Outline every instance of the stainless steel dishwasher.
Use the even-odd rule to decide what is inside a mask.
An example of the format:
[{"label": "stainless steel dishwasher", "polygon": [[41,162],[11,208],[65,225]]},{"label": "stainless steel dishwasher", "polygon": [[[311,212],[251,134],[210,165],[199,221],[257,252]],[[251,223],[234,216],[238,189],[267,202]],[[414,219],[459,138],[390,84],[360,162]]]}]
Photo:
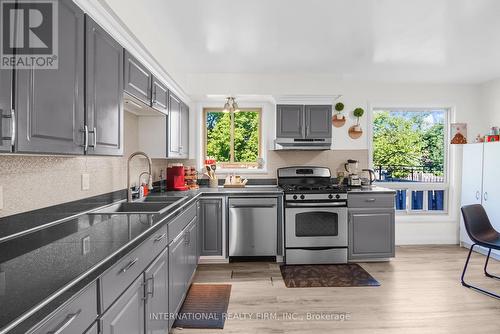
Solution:
[{"label": "stainless steel dishwasher", "polygon": [[256,198],[248,197],[242,198],[229,198],[229,256],[277,256],[277,233],[278,221],[277,198],[269,197],[262,197]]}]

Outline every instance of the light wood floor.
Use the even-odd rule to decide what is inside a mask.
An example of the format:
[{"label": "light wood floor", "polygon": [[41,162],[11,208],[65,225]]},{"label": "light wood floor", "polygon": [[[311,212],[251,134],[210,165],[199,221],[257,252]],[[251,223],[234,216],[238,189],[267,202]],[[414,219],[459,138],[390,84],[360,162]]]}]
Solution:
[{"label": "light wood floor", "polygon": [[[223,330],[172,329],[173,333],[193,334],[230,333],[254,334],[315,333],[465,333],[469,334],[484,333],[500,334],[500,301],[461,286],[460,275],[467,254],[466,250],[457,246],[406,246],[397,248],[396,258],[387,263],[361,263],[362,267],[381,283],[381,287],[329,288],[312,288],[294,289],[285,287],[277,263],[245,263],[217,265],[201,265],[195,277],[195,283],[232,283],[232,291],[228,312],[233,314],[254,313],[252,319],[227,319]],[[469,269],[468,280],[500,293],[500,281],[483,277],[482,270],[485,257],[475,253]],[[289,320],[282,318],[284,313],[294,314],[296,318],[306,317],[308,312],[330,314],[334,312],[347,313],[351,316],[348,321],[308,320]],[[266,312],[276,313],[279,318],[274,320],[256,319],[257,315]],[[500,262],[491,260],[490,272],[500,274]]]}]

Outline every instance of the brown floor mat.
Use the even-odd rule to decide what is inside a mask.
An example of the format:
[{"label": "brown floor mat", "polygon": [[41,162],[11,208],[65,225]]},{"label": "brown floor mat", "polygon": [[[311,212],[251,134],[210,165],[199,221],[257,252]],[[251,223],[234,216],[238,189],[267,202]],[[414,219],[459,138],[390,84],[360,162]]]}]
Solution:
[{"label": "brown floor mat", "polygon": [[373,286],[380,286],[380,283],[361,267],[357,264],[336,264],[332,265],[284,265],[280,267],[283,279],[287,288],[323,287],[350,287]]},{"label": "brown floor mat", "polygon": [[217,329],[223,329],[231,292],[231,285],[227,284],[192,284],[188,292],[184,302],[179,312],[173,327],[184,328]]}]

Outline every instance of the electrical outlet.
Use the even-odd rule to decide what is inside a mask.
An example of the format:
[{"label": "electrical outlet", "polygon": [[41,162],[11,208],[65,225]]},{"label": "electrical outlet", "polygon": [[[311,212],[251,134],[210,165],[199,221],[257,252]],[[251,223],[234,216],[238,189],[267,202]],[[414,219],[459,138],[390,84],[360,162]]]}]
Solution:
[{"label": "electrical outlet", "polygon": [[4,187],[0,186],[0,210],[2,210],[4,206],[3,201],[3,188]]},{"label": "electrical outlet", "polygon": [[90,236],[85,236],[87,237],[82,238],[82,254],[85,255],[89,253],[90,251]]},{"label": "electrical outlet", "polygon": [[90,174],[88,173],[83,173],[81,176],[81,186],[83,191],[89,190],[90,188]]}]

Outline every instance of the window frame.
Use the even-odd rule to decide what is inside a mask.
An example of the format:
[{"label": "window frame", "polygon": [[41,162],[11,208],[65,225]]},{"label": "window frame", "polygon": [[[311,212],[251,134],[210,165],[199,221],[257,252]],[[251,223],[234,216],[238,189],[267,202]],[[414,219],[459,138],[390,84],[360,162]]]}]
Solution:
[{"label": "window frame", "polygon": [[[235,112],[230,112],[231,122],[231,132],[230,139],[231,137],[230,151],[230,162],[217,162],[218,169],[225,170],[239,170],[243,171],[250,170],[258,171],[263,170],[258,168],[258,162],[234,162],[234,116]],[[203,132],[202,138],[203,154],[202,160],[204,161],[207,156],[207,128],[206,124],[207,120],[207,114],[210,112],[219,112],[224,113],[223,108],[211,107],[204,107],[203,110],[202,122]],[[244,108],[239,108],[239,112],[257,112],[259,117],[258,126],[258,159],[262,157],[262,120],[263,112],[261,107],[246,107]]]},{"label": "window frame", "polygon": [[[396,210],[396,215],[431,215],[444,216],[449,214],[450,200],[451,200],[450,191],[450,150],[449,146],[450,138],[450,126],[453,120],[454,111],[454,107],[447,106],[425,105],[421,106],[417,105],[408,106],[402,105],[393,105],[377,104],[370,107],[368,116],[369,164],[370,168],[374,168],[373,158],[374,150],[373,140],[374,136],[373,131],[373,125],[374,113],[379,110],[396,111],[419,112],[441,110],[445,111],[444,122],[444,161],[443,166],[444,178],[444,182],[375,182],[376,185],[396,190],[406,190],[406,209],[402,210]],[[443,210],[428,210],[428,191],[433,190],[444,190]],[[412,210],[411,205],[411,195],[412,191],[423,191],[423,210]]]}]

